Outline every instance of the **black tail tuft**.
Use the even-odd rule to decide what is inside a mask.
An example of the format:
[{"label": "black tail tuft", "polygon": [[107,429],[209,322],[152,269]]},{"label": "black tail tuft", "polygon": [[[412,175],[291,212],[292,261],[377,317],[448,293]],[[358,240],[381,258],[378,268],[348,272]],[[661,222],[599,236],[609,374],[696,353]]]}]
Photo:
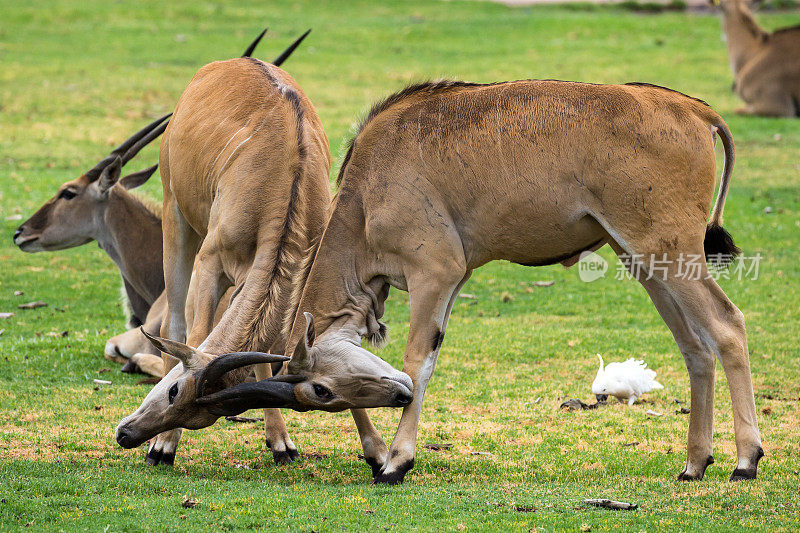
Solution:
[{"label": "black tail tuft", "polygon": [[735,244],[732,237],[729,232],[719,225],[711,224],[707,226],[704,242],[704,249],[706,261],[718,268],[725,268],[742,252]]}]

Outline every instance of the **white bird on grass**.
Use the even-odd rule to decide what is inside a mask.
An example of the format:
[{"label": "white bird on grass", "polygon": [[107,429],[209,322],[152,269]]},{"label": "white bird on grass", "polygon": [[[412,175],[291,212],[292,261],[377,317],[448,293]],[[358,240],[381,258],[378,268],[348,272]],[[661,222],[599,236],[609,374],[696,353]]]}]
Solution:
[{"label": "white bird on grass", "polygon": [[604,401],[610,396],[616,397],[618,401],[622,402],[627,399],[629,407],[645,393],[655,389],[660,389],[664,388],[659,382],[655,380],[656,372],[647,368],[647,364],[642,361],[631,358],[623,362],[613,362],[604,366],[604,362],[601,356],[597,354],[600,361],[600,367],[592,385],[592,390],[598,401]]}]

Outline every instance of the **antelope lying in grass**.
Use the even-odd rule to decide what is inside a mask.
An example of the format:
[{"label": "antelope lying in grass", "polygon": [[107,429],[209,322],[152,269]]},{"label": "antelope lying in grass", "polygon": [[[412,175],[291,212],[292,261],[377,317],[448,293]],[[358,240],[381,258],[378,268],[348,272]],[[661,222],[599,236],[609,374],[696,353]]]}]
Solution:
[{"label": "antelope lying in grass", "polygon": [[[159,350],[155,348],[152,342],[143,334],[142,330],[151,335],[158,335],[167,312],[166,294],[162,293],[150,308],[144,324],[139,328],[131,329],[110,339],[106,344],[104,353],[106,358],[124,365],[121,371],[133,373],[138,372],[161,378],[164,374],[164,365]],[[191,329],[192,319],[193,299],[196,288],[196,283],[191,283],[187,298],[187,305],[186,316],[187,326]],[[228,304],[233,294],[233,289],[229,289],[221,299],[216,312],[214,323],[218,323]]]},{"label": "antelope lying in grass", "polygon": [[[397,391],[373,386],[374,371],[366,374],[361,389],[353,385],[353,376],[377,359],[359,346],[360,337],[381,338],[385,332],[380,320],[389,285],[410,292],[411,319],[403,370],[413,379],[413,401],[405,407],[390,452],[362,409],[353,412],[375,483],[400,483],[413,466],[417,428],[426,387],[434,369],[454,300],[474,269],[492,260],[505,259],[525,265],[573,264],[582,253],[609,244],[619,256],[635,258],[628,263],[675,337],[690,374],[692,404],[686,465],[679,479],[701,479],[711,459],[715,355],[719,356],[727,375],[732,399],[738,458],[732,480],[754,478],[762,451],[755,411],[743,315],[709,276],[703,263],[697,277],[680,276],[681,254],[733,254],[738,251],[721,223],[734,157],[733,141],[724,120],[703,102],[668,89],[645,84],[597,85],[555,81],[521,81],[486,85],[446,81],[412,86],[374,106],[353,142],[339,173],[340,187],[322,238],[310,255],[309,270],[294,285],[303,290],[286,346],[293,352],[282,376],[254,383],[236,384],[242,377],[224,372],[268,355],[225,355],[207,365],[208,353],[177,345],[170,348],[192,372],[174,371],[133,416],[119,426],[117,436],[122,445],[140,443],[146,436],[130,437],[145,415],[187,428],[206,427],[217,417],[257,407],[338,410],[355,407],[398,405]],[[725,156],[720,189],[709,220],[715,185],[715,134],[721,137]],[[666,272],[653,276],[648,258],[667,262]]]},{"label": "antelope lying in grass", "polygon": [[[302,264],[307,250],[320,238],[330,207],[328,141],[314,108],[295,81],[280,68],[249,58],[209,64],[198,72],[184,92],[162,141],[160,157],[164,195],[164,263],[169,319],[162,327],[162,336],[183,341],[186,329],[184,309],[190,275],[196,258],[197,289],[194,304],[194,322],[188,336],[188,345],[164,339],[154,340],[165,355],[166,376],[148,395],[138,410],[121,422],[116,431],[118,444],[131,449],[159,433],[176,428],[198,429],[214,423],[216,407],[198,407],[198,397],[244,380],[247,371],[226,373],[233,368],[256,364],[256,375],[261,380],[271,373],[267,363],[284,361],[285,357],[247,352],[225,358],[225,364],[205,368],[214,355],[241,350],[284,351],[284,321],[294,316],[298,294],[292,299],[292,287],[302,284],[306,270]],[[308,371],[318,370],[318,381],[312,374],[297,384],[265,380],[273,389],[276,405],[265,405],[266,438],[277,463],[291,460],[298,455],[278,410],[303,394],[326,399],[334,393],[324,385],[327,374],[345,374],[351,397],[358,397],[359,390],[380,390],[376,397],[402,392],[405,404],[410,400],[410,380],[378,358],[363,350],[364,357],[355,364],[329,362],[330,368],[309,362]],[[173,463],[180,429],[159,435],[151,445],[147,459],[150,464]],[[211,330],[212,318],[221,294],[231,286],[236,287],[232,301],[220,322]],[[337,349],[344,353],[350,345],[339,344]],[[362,407],[354,402],[347,407]]]},{"label": "antelope lying in grass", "polygon": [[129,327],[137,327],[143,323],[150,307],[164,288],[161,252],[162,244],[160,216],[128,191],[142,185],[155,171],[158,165],[121,177],[121,168],[128,162],[146,145],[161,134],[166,127],[167,115],[151,123],[124,142],[93,168],[76,179],[62,184],[55,195],[17,229],[14,235],[14,243],[24,252],[56,251],[76,247],[94,241],[110,256],[120,270],[131,311]]},{"label": "antelope lying in grass", "polygon": [[770,33],[762,29],[756,21],[744,0],[713,0],[720,5],[723,12],[723,28],[727,38],[731,69],[735,77],[733,88],[738,96],[746,103],[746,107],[736,111],[745,114],[787,117],[800,117],[800,26],[786,28]]},{"label": "antelope lying in grass", "polygon": [[[139,370],[158,377],[162,376],[163,364],[158,353],[137,328],[141,325],[153,333],[159,332],[167,302],[150,313],[151,307],[163,295],[164,283],[163,273],[161,213],[128,192],[146,182],[158,165],[120,178],[121,168],[145,146],[160,135],[168,125],[164,121],[171,115],[166,115],[136,133],[90,170],[75,180],[62,184],[56,194],[15,231],[14,240],[21,250],[31,252],[62,250],[95,241],[104,249],[120,269],[130,311],[129,328],[135,328],[108,340],[105,351],[106,358],[124,364],[133,361],[122,370]],[[274,65],[281,65],[310,33],[309,29],[275,59]],[[241,57],[250,57],[265,34],[266,28],[247,48]]]}]

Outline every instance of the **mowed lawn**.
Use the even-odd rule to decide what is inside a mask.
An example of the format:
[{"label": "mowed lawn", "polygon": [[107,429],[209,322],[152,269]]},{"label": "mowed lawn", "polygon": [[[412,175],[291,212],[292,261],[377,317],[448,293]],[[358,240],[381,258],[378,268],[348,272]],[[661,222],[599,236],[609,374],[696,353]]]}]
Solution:
[{"label": "mowed lawn", "polygon": [[[800,300],[800,121],[736,116],[727,55],[717,16],[679,13],[641,15],[614,8],[511,8],[482,2],[250,1],[218,6],[202,2],[8,1],[3,2],[0,44],[0,312],[15,312],[0,324],[0,530],[129,531],[263,528],[267,530],[521,530],[663,531],[670,530],[797,530],[800,526],[800,361],[798,313]],[[360,445],[349,414],[285,413],[290,434],[304,455],[293,465],[275,467],[260,424],[221,421],[204,431],[185,432],[174,468],[145,466],[145,448],[124,451],[114,441],[115,424],[139,405],[149,388],[101,357],[106,338],[125,330],[117,269],[95,244],[64,252],[24,255],[11,244],[12,231],[67,180],[79,175],[151,118],[170,111],[193,73],[206,62],[237,56],[266,24],[271,28],[256,55],[269,61],[308,26],[315,30],[285,66],[314,102],[331,142],[335,174],[353,122],[372,102],[412,81],[442,77],[484,82],[525,78],[552,78],[608,83],[647,80],[705,99],[728,120],[738,145],[725,223],[747,256],[762,255],[757,279],[720,281],[746,317],[759,420],[765,452],[756,482],[728,483],[736,459],[731,404],[721,366],[716,380],[715,460],[701,483],[676,482],[685,459],[688,416],[675,411],[689,404],[689,379],[671,335],[638,283],[614,279],[618,263],[607,247],[600,252],[611,264],[605,278],[588,284],[561,266],[534,269],[498,262],[477,271],[463,291],[476,297],[458,299],[422,414],[416,466],[401,487],[372,486],[369,468],[358,457]],[[630,408],[614,404],[593,411],[571,412],[558,409],[568,397],[589,400],[599,352],[608,360],[643,357],[665,386]],[[378,354],[400,368],[408,320],[408,294],[393,290],[386,309],[392,342]],[[586,508],[583,498],[604,497],[638,503],[638,511],[626,512]],[[380,409],[372,415],[388,441],[396,428],[399,410]],[[768,29],[800,23],[797,12],[758,15]],[[135,170],[155,163],[158,147],[152,146],[130,165]],[[160,199],[158,175],[143,188],[145,197]],[[19,311],[17,305],[36,300],[48,302],[46,308]],[[444,452],[425,449],[425,444],[451,444]],[[195,507],[181,507],[185,497],[199,501]],[[664,415],[647,417],[648,408]]]}]

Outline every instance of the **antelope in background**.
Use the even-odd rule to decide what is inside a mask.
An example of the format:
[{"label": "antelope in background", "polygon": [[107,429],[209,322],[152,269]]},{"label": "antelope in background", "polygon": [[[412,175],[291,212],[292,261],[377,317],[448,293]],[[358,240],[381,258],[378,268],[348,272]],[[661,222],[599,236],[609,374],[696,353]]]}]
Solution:
[{"label": "antelope in background", "polygon": [[771,33],[764,30],[757,23],[745,0],[712,0],[712,3],[721,5],[723,16],[723,29],[726,35],[731,69],[735,78],[733,88],[736,93],[747,105],[736,113],[782,117],[800,117],[800,26],[781,29]]},{"label": "antelope in background", "polygon": [[[732,399],[737,458],[731,481],[755,478],[762,450],[757,423],[743,316],[710,276],[703,262],[696,276],[681,275],[681,256],[730,257],[739,252],[721,223],[734,160],[733,141],[725,121],[705,103],[672,90],[647,84],[601,85],[554,81],[524,81],[490,84],[443,81],[411,86],[374,106],[353,141],[339,173],[339,188],[321,241],[309,257],[313,257],[286,346],[292,351],[282,376],[258,382],[239,384],[219,391],[221,374],[258,356],[222,356],[186,378],[182,388],[197,388],[191,403],[180,403],[185,427],[208,425],[209,413],[219,416],[263,406],[336,411],[347,408],[393,405],[394,390],[351,386],[353,374],[376,357],[359,346],[360,337],[382,337],[385,331],[379,321],[390,285],[410,293],[411,318],[403,369],[413,381],[413,400],[405,407],[390,451],[361,409],[353,412],[375,483],[400,484],[414,463],[417,428],[427,383],[431,378],[455,298],[476,267],[501,258],[524,265],[574,264],[581,253],[609,244],[642,284],[676,340],[690,374],[691,405],[686,464],[678,479],[699,480],[711,462],[715,355],[723,363]],[[725,159],[718,195],[714,203],[716,163],[714,149],[717,134],[722,141]],[[172,347],[190,364],[205,355],[184,347]],[[152,418],[174,416],[165,404],[153,403]],[[660,273],[652,269],[654,258],[667,265]],[[125,421],[117,430],[123,444]]]},{"label": "antelope in background", "polygon": [[[143,148],[163,132],[170,114],[160,118],[133,135],[93,168],[75,180],[62,184],[56,194],[16,230],[13,241],[24,252],[54,251],[71,248],[95,241],[105,250],[119,268],[127,298],[126,308],[130,310],[128,327],[132,329],[109,340],[105,348],[105,358],[125,365],[122,371],[140,371],[158,377],[163,375],[163,365],[159,354],[137,328],[142,325],[153,334],[159,333],[166,306],[163,273],[161,212],[128,191],[143,185],[157,169],[157,165],[120,178],[121,168]],[[312,30],[307,30],[275,59],[274,64],[281,65]],[[252,42],[241,57],[250,57],[266,33],[266,28]],[[150,311],[158,299],[164,300],[163,304]]]},{"label": "antelope in background", "polygon": [[[286,357],[246,351],[227,357],[224,364],[205,368],[214,355],[243,350],[285,351],[284,322],[295,314],[293,288],[301,285],[307,271],[303,259],[321,236],[330,208],[329,170],[330,160],[328,141],[315,110],[295,81],[279,67],[248,58],[209,64],[196,74],[181,98],[162,141],[160,155],[163,190],[164,267],[169,316],[162,327],[162,338],[153,340],[164,353],[166,375],[135,412],[120,422],[115,435],[119,444],[130,449],[161,433],[151,444],[146,461],[150,464],[173,463],[181,428],[197,429],[209,426],[218,418],[215,407],[196,409],[198,396],[244,381],[248,371],[228,372],[257,362],[256,377],[262,380],[271,374],[267,363],[282,362]],[[289,462],[298,454],[277,408],[292,402],[299,387],[322,398],[332,394],[323,383],[308,381],[298,385],[267,379],[273,390],[276,405],[265,405],[265,438],[276,462]],[[377,357],[364,351],[366,364],[351,366],[343,361],[338,370],[348,370],[352,396],[372,386],[394,395],[399,388],[410,402],[410,380]],[[194,304],[194,321],[186,343],[185,303],[194,262],[197,281]],[[219,323],[212,329],[212,318],[223,291],[235,286],[234,297]]]},{"label": "antelope in background", "polygon": [[142,185],[158,169],[156,165],[120,178],[121,169],[145,146],[163,132],[167,125],[164,121],[171,115],[165,115],[143,128],[120,145],[94,167],[76,179],[62,184],[55,195],[18,228],[14,235],[14,243],[24,252],[56,251],[76,247],[94,241],[110,256],[120,270],[130,309],[129,328],[143,324],[149,308],[164,289],[163,270],[161,263],[161,218],[143,202],[127,191]]}]

